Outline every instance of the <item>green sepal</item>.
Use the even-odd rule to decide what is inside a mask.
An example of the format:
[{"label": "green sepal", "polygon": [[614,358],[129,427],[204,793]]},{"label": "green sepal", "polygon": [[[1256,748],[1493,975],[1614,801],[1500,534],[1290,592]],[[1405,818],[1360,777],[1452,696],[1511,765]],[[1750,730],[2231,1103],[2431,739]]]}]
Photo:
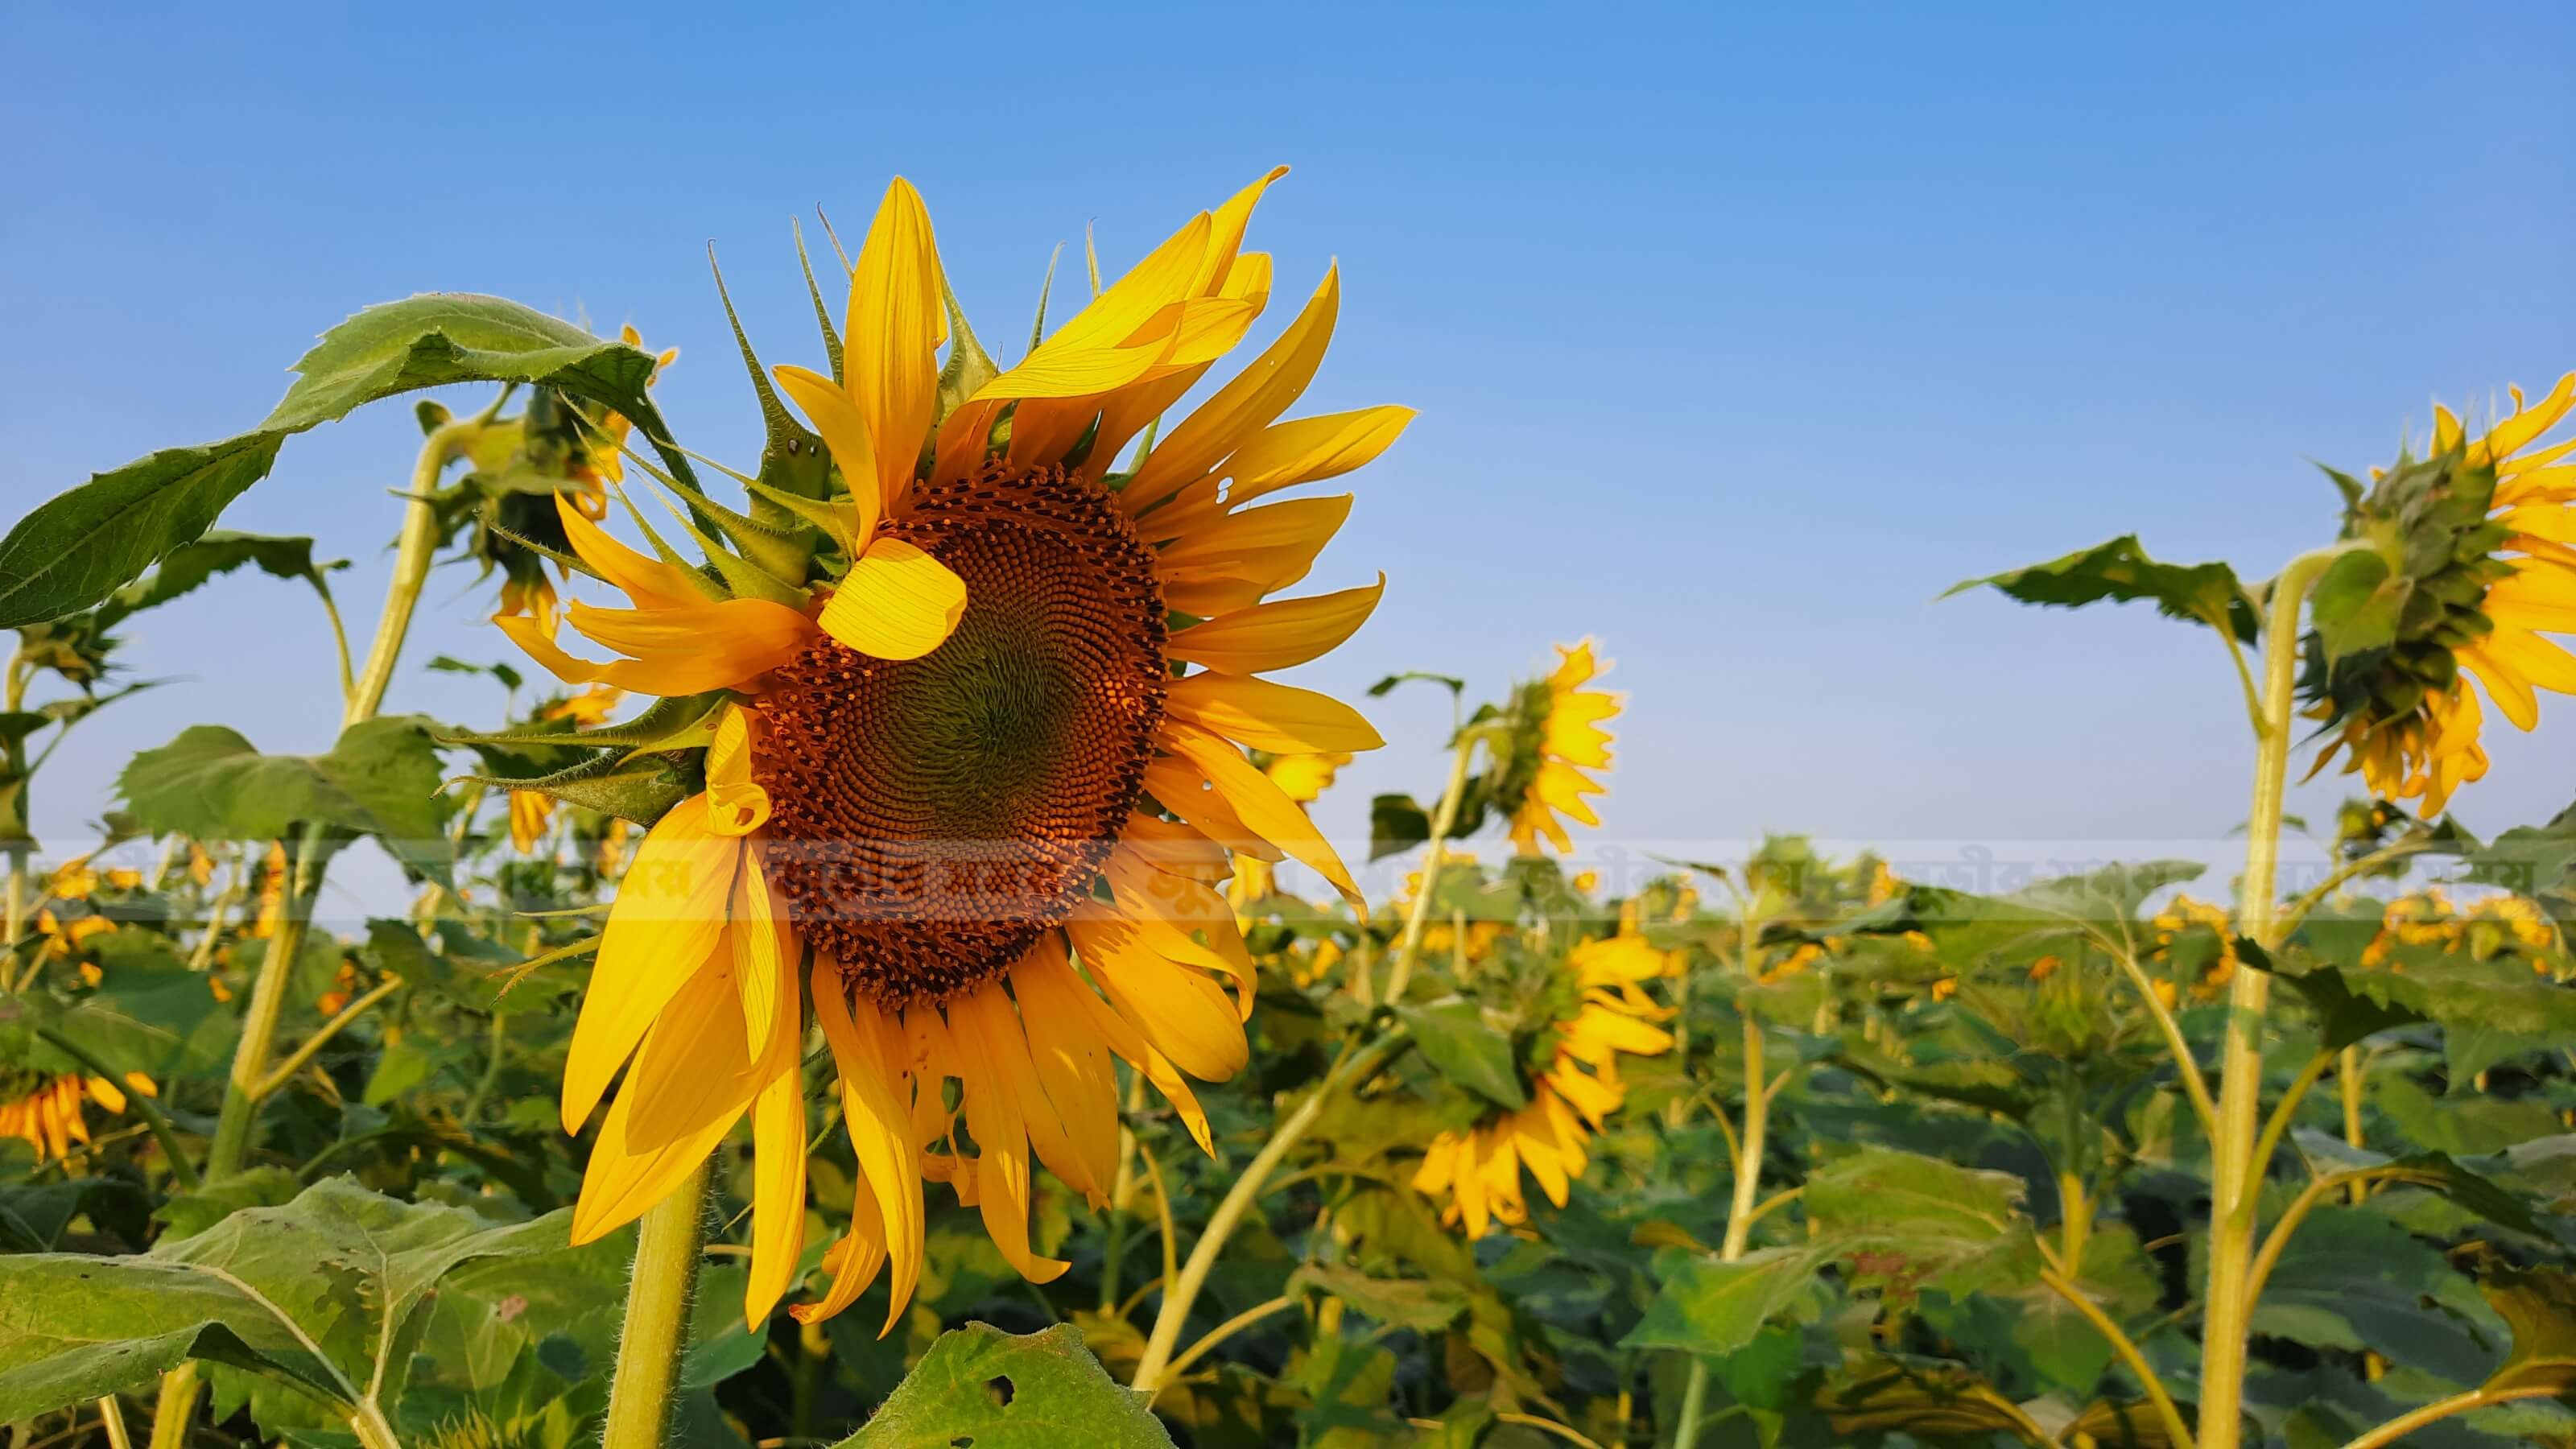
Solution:
[{"label": "green sepal", "polygon": [[626,723],[572,731],[509,730],[494,732],[436,731],[433,736],[439,743],[452,746],[519,745],[635,750],[668,750],[685,748],[712,738],[712,719],[733,696],[724,690],[700,694],[657,699],[643,714]]},{"label": "green sepal", "polygon": [[459,776],[449,782],[540,793],[572,805],[649,827],[671,808],[704,787],[699,757],[690,751],[639,752],[626,756],[603,755],[553,774],[531,779],[515,779],[477,774]]},{"label": "green sepal", "polygon": [[828,308],[816,282],[808,253],[802,237],[801,224],[790,221],[795,247],[814,308],[829,364],[830,375],[836,383],[844,383],[844,348]]}]

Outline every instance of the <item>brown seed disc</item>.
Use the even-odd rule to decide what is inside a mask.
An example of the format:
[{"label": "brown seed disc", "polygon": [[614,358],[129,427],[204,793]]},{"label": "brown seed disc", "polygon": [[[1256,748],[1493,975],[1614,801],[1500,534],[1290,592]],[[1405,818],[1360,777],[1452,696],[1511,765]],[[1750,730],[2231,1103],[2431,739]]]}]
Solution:
[{"label": "brown seed disc", "polygon": [[944,999],[1001,973],[1087,896],[1137,797],[1165,704],[1165,613],[1154,557],[1104,489],[1057,468],[1011,477],[995,466],[980,477],[922,491],[882,532],[933,554],[962,578],[968,597],[958,628],[942,646],[917,661],[880,661],[823,638],[780,672],[759,704],[766,728],[753,768],[772,801],[770,866],[805,938],[838,962],[847,983],[885,1008]]}]

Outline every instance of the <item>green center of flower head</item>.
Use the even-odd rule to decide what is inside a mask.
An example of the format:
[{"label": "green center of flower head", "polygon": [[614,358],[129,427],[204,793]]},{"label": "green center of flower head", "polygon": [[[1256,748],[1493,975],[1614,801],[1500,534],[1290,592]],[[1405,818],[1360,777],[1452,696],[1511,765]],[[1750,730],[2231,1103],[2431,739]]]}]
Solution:
[{"label": "green center of flower head", "polygon": [[873,660],[825,639],[787,668],[761,707],[770,730],[755,767],[773,802],[771,872],[794,907],[798,926],[854,987],[888,1008],[944,998],[996,976],[1085,898],[1137,797],[1161,719],[1166,685],[1164,607],[1153,558],[1107,493],[1079,476],[1052,469],[1015,477],[997,471],[919,494],[884,530],[935,555],[965,581],[968,604],[953,636],[920,660]]},{"label": "green center of flower head", "polygon": [[2337,475],[2348,497],[2346,537],[2368,544],[2335,560],[2313,594],[2316,630],[2308,637],[2302,687],[2309,699],[2330,702],[2333,724],[2358,715],[2387,720],[2412,714],[2430,691],[2449,690],[2458,679],[2456,652],[2490,633],[2494,626],[2481,607],[2488,590],[2512,568],[2494,556],[2509,532],[2490,517],[2496,481],[2493,467],[2471,465],[2458,451],[2427,460],[2402,462],[2364,492],[2356,481]]}]

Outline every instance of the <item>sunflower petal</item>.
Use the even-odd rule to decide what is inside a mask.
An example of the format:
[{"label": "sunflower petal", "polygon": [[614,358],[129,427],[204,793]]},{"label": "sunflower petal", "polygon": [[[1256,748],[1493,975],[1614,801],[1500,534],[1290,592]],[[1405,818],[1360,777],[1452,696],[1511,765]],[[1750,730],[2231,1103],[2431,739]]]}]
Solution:
[{"label": "sunflower petal", "polygon": [[937,351],[948,335],[944,289],[931,223],[918,192],[900,176],[890,184],[853,268],[843,344],[849,389],[873,441],[879,502],[891,501],[910,480],[932,423],[937,391]]},{"label": "sunflower petal", "polygon": [[[1242,824],[1322,875],[1354,907],[1364,912],[1366,905],[1341,858],[1300,807],[1228,742],[1203,730],[1167,718],[1161,734],[1162,743],[1198,768]],[[1174,806],[1175,811],[1190,819],[1188,811]]]},{"label": "sunflower petal", "polygon": [[883,538],[870,545],[825,605],[820,621],[825,632],[847,647],[883,660],[910,660],[926,655],[947,639],[967,606],[965,586],[955,573],[930,554],[901,539]]},{"label": "sunflower petal", "polygon": [[1171,685],[1167,695],[1168,717],[1188,722],[1252,748],[1285,754],[1370,750],[1383,746],[1383,738],[1355,709],[1327,695],[1248,676],[1199,671]]},{"label": "sunflower petal", "polygon": [[1193,625],[1170,636],[1167,656],[1231,674],[1245,675],[1292,667],[1316,659],[1346,641],[1370,617],[1384,593],[1385,575],[1381,572],[1375,585],[1259,605]]},{"label": "sunflower petal", "polygon": [[567,1132],[577,1132],[659,1013],[722,945],[727,904],[741,844],[708,832],[702,795],[680,803],[646,833],[612,906],[572,1038],[562,1086],[562,1121]]}]

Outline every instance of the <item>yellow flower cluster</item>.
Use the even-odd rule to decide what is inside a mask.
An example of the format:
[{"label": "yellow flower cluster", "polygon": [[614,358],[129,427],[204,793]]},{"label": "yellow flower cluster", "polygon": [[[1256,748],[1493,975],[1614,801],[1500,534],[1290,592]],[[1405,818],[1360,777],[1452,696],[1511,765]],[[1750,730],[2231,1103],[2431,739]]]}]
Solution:
[{"label": "yellow flower cluster", "polygon": [[[67,1073],[42,1082],[14,1100],[0,1104],[0,1138],[19,1137],[31,1144],[39,1163],[68,1155],[72,1143],[88,1144],[92,1139],[82,1109],[85,1098],[111,1114],[122,1114],[129,1103],[125,1091],[104,1077]],[[126,1085],[141,1096],[157,1096],[157,1089],[148,1076],[136,1071],[126,1074]]]}]

